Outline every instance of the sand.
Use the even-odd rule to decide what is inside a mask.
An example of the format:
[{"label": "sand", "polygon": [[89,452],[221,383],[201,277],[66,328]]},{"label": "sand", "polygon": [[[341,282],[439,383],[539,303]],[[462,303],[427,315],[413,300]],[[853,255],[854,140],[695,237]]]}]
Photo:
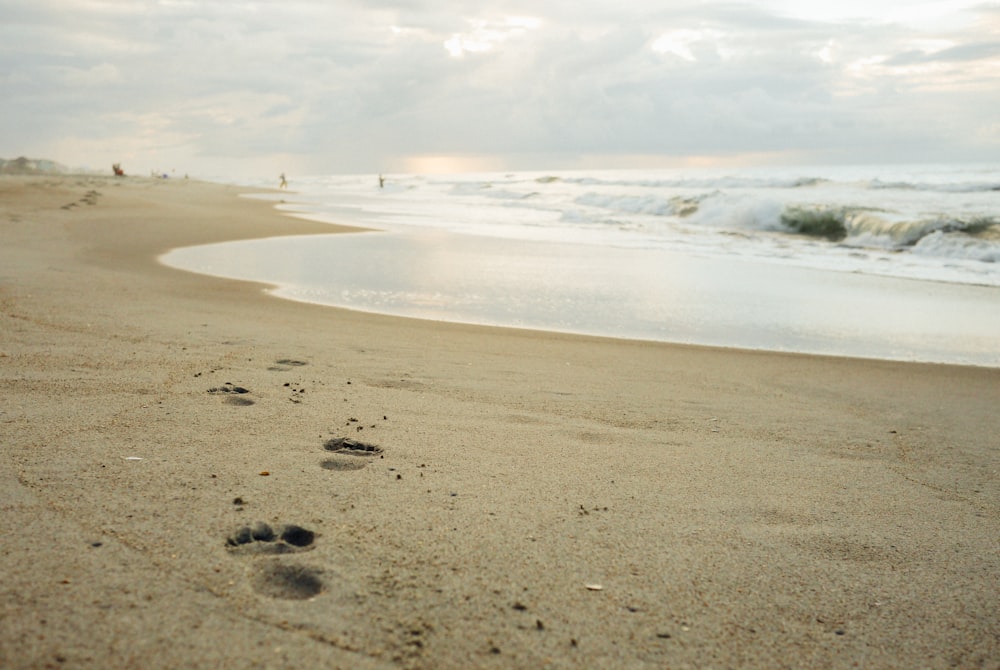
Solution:
[{"label": "sand", "polygon": [[0,178],[0,433],[1,437],[0,667],[411,668],[1000,667],[1000,371],[702,348],[456,325],[379,316],[279,300],[265,286],[190,274],[157,264],[156,256],[174,247],[240,238],[330,232],[330,226],[280,215],[264,202],[238,197],[239,189],[194,181],[63,176]]}]

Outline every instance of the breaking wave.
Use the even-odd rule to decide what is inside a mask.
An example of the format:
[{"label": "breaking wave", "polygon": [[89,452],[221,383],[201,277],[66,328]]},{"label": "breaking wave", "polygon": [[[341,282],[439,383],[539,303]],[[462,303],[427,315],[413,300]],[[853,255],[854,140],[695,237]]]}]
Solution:
[{"label": "breaking wave", "polygon": [[[680,196],[584,194],[575,199],[575,205],[600,209],[616,218],[595,222],[619,222],[622,216],[638,215],[679,219],[695,225],[745,232],[767,232],[814,238],[850,247],[897,251],[911,250],[924,256],[939,256],[989,262],[1000,261],[1000,217],[976,215],[945,215],[909,216],[893,211],[864,206],[834,205],[787,204],[778,199],[718,191],[700,196]],[[578,211],[573,211],[573,221],[582,221],[587,218]]]},{"label": "breaking wave", "polygon": [[[388,176],[382,189],[369,176],[317,177],[314,198],[330,193],[329,203],[318,206],[376,228],[382,225],[427,226],[476,235],[634,248],[669,249],[705,255],[728,256],[873,273],[1000,286],[1000,175],[1000,165],[829,166],[737,169],[607,170]],[[344,208],[345,199],[355,198],[353,208]]]}]

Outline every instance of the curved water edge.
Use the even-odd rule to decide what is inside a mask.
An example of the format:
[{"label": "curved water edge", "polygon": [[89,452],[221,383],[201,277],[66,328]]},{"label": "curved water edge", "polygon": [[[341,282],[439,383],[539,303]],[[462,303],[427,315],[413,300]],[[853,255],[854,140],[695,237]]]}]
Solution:
[{"label": "curved water edge", "polygon": [[735,258],[683,254],[659,249],[614,247],[469,235],[437,229],[272,238],[177,249],[160,258],[167,265],[191,271],[274,284],[276,295],[295,300],[406,317],[678,343],[882,359],[1000,367],[1000,288],[915,280]]}]

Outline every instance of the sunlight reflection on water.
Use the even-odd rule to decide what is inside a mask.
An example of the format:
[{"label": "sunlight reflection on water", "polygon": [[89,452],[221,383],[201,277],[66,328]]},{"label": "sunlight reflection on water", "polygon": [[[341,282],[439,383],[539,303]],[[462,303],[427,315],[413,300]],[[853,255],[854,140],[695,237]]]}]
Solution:
[{"label": "sunlight reflection on water", "polygon": [[617,337],[756,349],[1000,366],[1000,292],[994,288],[898,279],[727,259],[687,256],[660,250],[618,248],[499,239],[428,230],[414,233],[366,233],[244,241],[175,250],[162,258],[168,265],[203,273],[273,283],[281,297],[360,310],[427,319],[561,331]]}]

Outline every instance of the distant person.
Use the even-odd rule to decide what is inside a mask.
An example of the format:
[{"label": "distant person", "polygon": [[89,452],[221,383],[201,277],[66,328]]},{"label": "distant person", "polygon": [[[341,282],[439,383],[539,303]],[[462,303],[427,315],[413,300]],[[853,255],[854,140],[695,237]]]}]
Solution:
[{"label": "distant person", "polygon": [[285,174],[283,172],[280,176],[280,183],[279,188],[282,189],[287,189],[288,186]]},{"label": "distant person", "polygon": [[383,175],[379,174],[378,179],[379,183],[379,187],[380,189],[384,187],[384,180],[385,182]]},{"label": "distant person", "polygon": [[113,166],[113,171],[115,176],[124,176],[125,173],[121,167],[120,163],[114,163]]}]

